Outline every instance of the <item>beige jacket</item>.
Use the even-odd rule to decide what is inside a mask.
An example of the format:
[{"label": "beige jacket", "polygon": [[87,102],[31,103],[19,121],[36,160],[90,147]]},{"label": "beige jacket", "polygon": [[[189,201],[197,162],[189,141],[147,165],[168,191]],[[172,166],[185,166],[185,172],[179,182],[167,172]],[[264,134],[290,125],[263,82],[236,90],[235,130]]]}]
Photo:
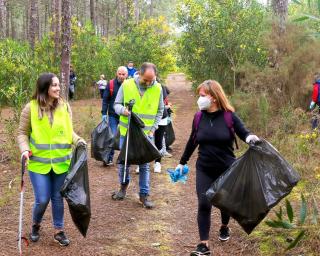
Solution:
[{"label": "beige jacket", "polygon": [[[18,134],[17,139],[19,147],[21,153],[25,151],[30,151],[29,140],[29,139],[31,132],[32,127],[31,126],[31,112],[30,103],[28,103],[22,111],[20,118],[20,121],[18,129]],[[72,140],[74,145],[78,144],[77,143],[81,138],[74,132],[73,131]],[[72,121],[72,114],[70,106],[68,104],[68,110],[70,114],[71,119]],[[50,114],[47,116],[51,116]]]}]

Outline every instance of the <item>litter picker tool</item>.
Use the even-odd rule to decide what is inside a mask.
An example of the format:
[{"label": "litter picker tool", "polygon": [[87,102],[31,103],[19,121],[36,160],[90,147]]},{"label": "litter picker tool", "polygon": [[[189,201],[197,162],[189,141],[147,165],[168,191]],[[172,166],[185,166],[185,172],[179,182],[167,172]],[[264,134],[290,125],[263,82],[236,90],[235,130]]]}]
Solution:
[{"label": "litter picker tool", "polygon": [[127,161],[128,153],[128,149],[130,133],[131,114],[133,107],[134,103],[135,105],[135,100],[133,99],[126,103],[126,107],[127,107],[129,112],[128,119],[128,124],[126,140],[126,144],[125,159],[124,169],[123,178],[123,183],[125,184],[126,179]]},{"label": "litter picker tool", "polygon": [[21,176],[20,195],[20,203],[19,218],[19,222],[18,241],[18,247],[20,255],[22,255],[22,241],[23,239],[27,247],[29,244],[28,240],[25,236],[24,237],[22,232],[23,220],[23,209],[24,191],[25,190],[24,183],[24,176],[26,168],[27,162],[27,158],[24,156],[22,156],[21,161]]}]

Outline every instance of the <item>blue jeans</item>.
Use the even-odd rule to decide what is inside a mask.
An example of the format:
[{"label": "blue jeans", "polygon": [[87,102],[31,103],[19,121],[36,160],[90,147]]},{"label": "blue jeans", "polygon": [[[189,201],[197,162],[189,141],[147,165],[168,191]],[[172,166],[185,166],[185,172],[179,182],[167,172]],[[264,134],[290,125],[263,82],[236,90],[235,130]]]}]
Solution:
[{"label": "blue jeans", "polygon": [[[139,194],[142,195],[149,195],[150,189],[150,164],[148,163],[144,163],[146,164],[139,165],[139,187],[140,189]],[[118,172],[120,184],[124,185],[129,183],[130,182],[129,165],[127,166],[126,173],[126,178],[124,183],[123,181],[124,169],[124,165],[122,164],[118,164]],[[124,136],[120,136],[120,147],[125,146],[125,138]]]},{"label": "blue jeans", "polygon": [[29,175],[33,188],[35,199],[33,210],[33,223],[40,224],[48,204],[51,198],[52,209],[53,223],[54,229],[63,229],[64,225],[64,208],[63,199],[60,193],[61,188],[67,175],[67,172],[62,174],[57,174],[52,170],[47,174],[40,174],[30,171],[29,170]]},{"label": "blue jeans", "polygon": [[[112,116],[109,115],[109,125],[111,129],[114,136],[115,136],[117,132],[117,128],[119,123],[119,121],[116,117]],[[112,162],[113,160],[114,154],[114,150],[112,149],[109,155],[109,162]]]}]

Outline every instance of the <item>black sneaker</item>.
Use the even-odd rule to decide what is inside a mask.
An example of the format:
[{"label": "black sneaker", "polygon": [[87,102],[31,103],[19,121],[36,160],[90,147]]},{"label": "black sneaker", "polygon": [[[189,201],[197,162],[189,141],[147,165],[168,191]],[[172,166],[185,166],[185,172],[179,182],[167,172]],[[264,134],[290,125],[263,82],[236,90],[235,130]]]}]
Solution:
[{"label": "black sneaker", "polygon": [[54,240],[60,244],[62,246],[68,246],[70,243],[70,241],[66,236],[64,232],[65,231],[60,231],[60,232],[54,235]]},{"label": "black sneaker", "polygon": [[191,252],[190,256],[196,256],[207,255],[211,255],[211,251],[210,250],[204,243],[200,243],[199,245],[198,243],[196,250]]},{"label": "black sneaker", "polygon": [[32,226],[32,230],[30,234],[30,240],[33,242],[37,242],[39,240],[40,236],[39,232],[40,228],[40,225],[36,224],[35,224],[33,225]]},{"label": "black sneaker", "polygon": [[219,239],[220,241],[224,242],[228,240],[229,240],[230,236],[230,228],[227,226],[221,226],[220,230]]}]

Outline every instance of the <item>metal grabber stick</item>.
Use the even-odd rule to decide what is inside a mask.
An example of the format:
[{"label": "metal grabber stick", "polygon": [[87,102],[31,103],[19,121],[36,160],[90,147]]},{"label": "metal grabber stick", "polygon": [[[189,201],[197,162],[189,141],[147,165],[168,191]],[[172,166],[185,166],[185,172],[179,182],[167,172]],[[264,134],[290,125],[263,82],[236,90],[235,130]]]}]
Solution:
[{"label": "metal grabber stick", "polygon": [[18,241],[18,247],[20,255],[22,255],[22,241],[23,239],[28,247],[29,243],[26,237],[22,235],[23,217],[23,208],[24,190],[25,190],[24,185],[24,175],[26,167],[26,162],[27,160],[25,156],[22,156],[21,163],[21,177],[20,196],[20,203],[19,218],[19,222]]},{"label": "metal grabber stick", "polygon": [[131,118],[131,114],[134,103],[135,105],[135,100],[133,99],[126,103],[126,105],[128,108],[129,113],[128,118],[128,124],[126,140],[126,144],[125,159],[124,169],[123,178],[123,184],[125,184],[126,180],[127,161],[128,154],[128,150],[130,131]]}]

